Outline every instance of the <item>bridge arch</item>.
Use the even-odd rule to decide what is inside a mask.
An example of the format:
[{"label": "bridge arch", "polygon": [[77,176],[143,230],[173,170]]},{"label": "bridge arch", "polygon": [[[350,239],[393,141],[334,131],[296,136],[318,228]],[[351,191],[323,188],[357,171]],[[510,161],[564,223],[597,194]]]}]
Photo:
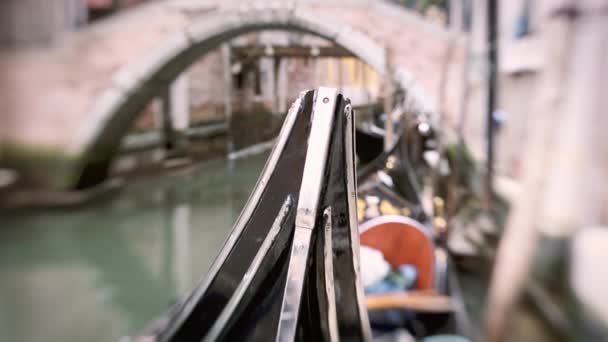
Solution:
[{"label": "bridge arch", "polygon": [[78,131],[68,153],[75,157],[73,172],[70,178],[72,188],[85,188],[99,183],[107,178],[110,164],[120,145],[121,140],[143,108],[182,72],[207,53],[217,48],[223,43],[243,34],[270,29],[305,33],[324,38],[344,48],[373,68],[381,75],[390,76],[396,85],[407,90],[408,107],[417,107],[421,110],[433,111],[433,106],[429,96],[406,70],[402,68],[388,68],[386,62],[386,52],[384,47],[375,43],[370,37],[338,22],[334,18],[330,21],[302,9],[279,7],[259,7],[211,13],[192,20],[190,24],[176,33],[144,58],[122,68],[113,76],[111,86],[102,93],[94,104],[83,127]]}]

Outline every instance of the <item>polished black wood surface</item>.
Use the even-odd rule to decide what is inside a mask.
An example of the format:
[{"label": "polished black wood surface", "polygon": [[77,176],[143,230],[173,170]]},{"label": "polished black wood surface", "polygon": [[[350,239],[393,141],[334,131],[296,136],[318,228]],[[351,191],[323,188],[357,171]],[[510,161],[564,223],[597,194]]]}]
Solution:
[{"label": "polished black wood surface", "polygon": [[[262,185],[264,190],[248,220],[233,246],[223,260],[216,260],[221,266],[205,291],[195,291],[170,317],[166,326],[156,336],[159,341],[202,341],[213,336],[216,341],[267,341],[276,340],[279,329],[295,223],[298,196],[301,188],[306,155],[316,151],[307,151],[316,95],[316,91],[309,91],[303,97],[286,144],[268,181]],[[328,150],[314,228],[312,234],[298,316],[295,340],[301,341],[327,341],[331,339],[330,325],[343,341],[365,341],[369,327],[362,297],[357,296],[358,281],[352,234],[358,235],[357,222],[349,217],[349,205],[356,206],[355,201],[348,202],[348,193],[355,193],[355,185],[347,182],[348,175],[355,179],[354,160],[354,140],[346,143],[345,139],[354,139],[353,113],[345,114],[350,102],[338,94],[333,113],[322,113],[318,115],[334,115]],[[245,276],[288,197],[293,200],[278,233],[246,287],[242,286],[242,297],[235,296]],[[226,320],[218,319],[233,297],[238,298],[238,304]],[[324,228],[329,221],[328,233],[332,240],[331,251],[326,251]],[[326,271],[328,257],[333,265],[333,273]],[[336,307],[335,315],[329,315],[329,306]],[[331,207],[331,215],[324,217],[323,212]],[[219,331],[218,335],[209,334],[212,330]],[[328,290],[336,296],[328,296]]]},{"label": "polished black wood surface", "polygon": [[[356,277],[354,256],[352,250],[351,229],[357,230],[357,222],[351,222],[349,215],[347,172],[353,173],[353,179],[356,179],[355,170],[347,168],[346,157],[354,158],[354,150],[346,151],[345,141],[346,125],[346,115],[339,115],[336,119],[336,127],[342,127],[342,129],[335,129],[329,156],[325,193],[323,200],[323,207],[331,207],[332,230],[334,269],[334,283],[336,295],[338,322],[340,341],[361,341],[365,339],[362,324],[362,314],[359,309],[355,285],[358,280]],[[354,137],[354,125],[352,125],[350,134]]]},{"label": "polished black wood surface", "polygon": [[[189,298],[196,301],[194,308],[188,313],[188,317],[177,329],[173,336],[162,336],[171,341],[200,341],[207,333],[234,292],[268,232],[286,197],[291,195],[294,200],[294,207],[297,206],[297,200],[300,187],[301,176],[290,177],[287,175],[302,175],[306,153],[306,143],[309,132],[314,93],[308,92],[304,98],[288,140],[274,171],[269,180],[265,190],[241,235],[223,264],[217,275],[201,298]],[[284,229],[293,230],[293,214],[288,221]]]},{"label": "polished black wood surface", "polygon": [[356,128],[356,152],[359,162],[363,165],[369,164],[371,162],[384,152],[384,138],[381,134],[375,133],[368,129],[362,128]]}]

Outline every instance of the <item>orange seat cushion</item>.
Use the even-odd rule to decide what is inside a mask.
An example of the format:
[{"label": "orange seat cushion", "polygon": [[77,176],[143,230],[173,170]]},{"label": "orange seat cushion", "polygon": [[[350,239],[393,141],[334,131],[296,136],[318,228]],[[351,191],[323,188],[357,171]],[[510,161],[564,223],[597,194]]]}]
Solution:
[{"label": "orange seat cushion", "polygon": [[378,250],[382,252],[386,261],[394,268],[404,264],[410,264],[416,267],[418,274],[415,286],[416,290],[429,290],[435,288],[435,272],[434,247],[433,243],[426,233],[417,228],[406,223],[398,222],[383,222],[368,229],[360,235],[360,240],[361,244]]}]

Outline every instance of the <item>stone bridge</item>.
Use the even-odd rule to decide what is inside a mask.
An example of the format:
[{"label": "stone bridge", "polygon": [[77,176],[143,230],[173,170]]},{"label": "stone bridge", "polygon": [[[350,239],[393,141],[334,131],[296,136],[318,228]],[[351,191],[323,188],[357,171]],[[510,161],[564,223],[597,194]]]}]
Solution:
[{"label": "stone bridge", "polygon": [[19,171],[30,182],[51,188],[66,189],[98,183],[107,175],[107,170],[121,140],[143,107],[192,63],[224,42],[243,34],[268,29],[303,32],[324,38],[348,50],[407,93],[407,106],[431,113],[443,111],[446,117],[453,117],[460,105],[459,94],[463,61],[460,37],[394,5],[380,1],[355,1],[347,4],[330,1],[306,1],[294,5],[283,3],[202,4],[195,1],[155,1],[69,35],[53,46],[3,52],[0,56],[0,74],[8,76],[0,79],[0,106],[5,163]]}]

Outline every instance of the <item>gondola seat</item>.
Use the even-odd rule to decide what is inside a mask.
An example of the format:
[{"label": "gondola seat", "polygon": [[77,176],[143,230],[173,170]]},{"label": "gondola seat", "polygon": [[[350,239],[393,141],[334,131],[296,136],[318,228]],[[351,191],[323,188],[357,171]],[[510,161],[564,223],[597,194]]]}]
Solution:
[{"label": "gondola seat", "polygon": [[360,244],[376,249],[382,252],[386,261],[394,268],[407,264],[412,265],[417,268],[418,276],[413,290],[422,291],[432,291],[436,290],[435,274],[435,247],[433,242],[425,227],[418,222],[407,217],[395,215],[385,215],[369,220],[360,225]]}]

